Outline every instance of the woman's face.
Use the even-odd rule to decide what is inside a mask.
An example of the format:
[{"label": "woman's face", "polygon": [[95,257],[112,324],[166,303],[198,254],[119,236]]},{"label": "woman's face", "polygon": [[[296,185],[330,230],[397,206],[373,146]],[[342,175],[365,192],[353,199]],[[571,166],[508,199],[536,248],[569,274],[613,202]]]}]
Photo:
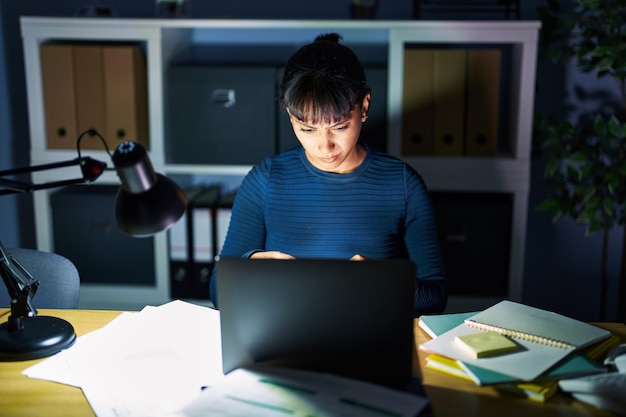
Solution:
[{"label": "woman's face", "polygon": [[370,97],[369,93],[364,99],[362,106],[354,109],[348,117],[329,123],[322,122],[314,124],[306,121],[298,120],[289,113],[291,125],[298,140],[304,148],[307,159],[312,165],[321,170],[334,173],[346,173],[354,171],[362,162],[365,157],[365,150],[357,145],[361,128],[363,116],[367,114]]}]

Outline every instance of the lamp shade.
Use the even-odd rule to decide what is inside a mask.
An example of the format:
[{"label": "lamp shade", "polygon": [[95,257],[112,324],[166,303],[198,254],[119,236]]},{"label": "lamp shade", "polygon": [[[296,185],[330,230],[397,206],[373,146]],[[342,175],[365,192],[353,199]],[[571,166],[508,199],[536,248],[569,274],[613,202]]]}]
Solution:
[{"label": "lamp shade", "polygon": [[122,232],[135,237],[145,237],[166,230],[175,224],[185,212],[187,205],[187,200],[185,194],[177,184],[168,178],[155,172],[144,147],[134,142],[125,142],[120,144],[112,156],[112,159],[122,184],[116,196],[115,203],[115,213],[118,226]]}]

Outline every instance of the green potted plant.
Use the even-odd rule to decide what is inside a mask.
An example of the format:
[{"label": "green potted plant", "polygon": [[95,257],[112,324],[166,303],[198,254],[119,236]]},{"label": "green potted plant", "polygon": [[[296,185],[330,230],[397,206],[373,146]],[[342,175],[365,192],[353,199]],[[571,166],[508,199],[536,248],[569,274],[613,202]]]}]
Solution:
[{"label": "green potted plant", "polygon": [[[541,50],[556,62],[565,63],[575,62],[578,69],[585,73],[594,73],[599,78],[611,77],[615,82],[616,95],[621,101],[613,106],[614,99],[601,100],[597,109],[579,115],[575,121],[560,119],[549,116],[537,116],[536,138],[548,157],[545,168],[545,178],[552,187],[553,193],[540,204],[539,208],[551,212],[554,221],[564,217],[569,217],[586,226],[587,234],[603,233],[601,268],[601,319],[605,320],[608,295],[608,275],[607,268],[609,232],[612,228],[626,225],[626,3],[622,0],[547,0],[546,5],[537,8],[542,22],[542,37]],[[626,265],[626,237],[622,249],[622,271],[619,281],[619,319],[624,322],[624,300]]]}]

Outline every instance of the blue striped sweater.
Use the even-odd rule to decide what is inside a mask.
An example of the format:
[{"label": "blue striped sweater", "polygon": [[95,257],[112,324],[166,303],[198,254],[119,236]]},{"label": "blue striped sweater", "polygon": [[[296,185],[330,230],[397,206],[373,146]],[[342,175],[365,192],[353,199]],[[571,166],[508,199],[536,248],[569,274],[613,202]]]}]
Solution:
[{"label": "blue striped sweater", "polygon": [[[227,236],[220,257],[246,257],[255,251],[263,250],[280,251],[301,258],[350,258],[356,254],[375,259],[410,258],[417,267],[415,302],[415,315],[442,312],[447,302],[446,280],[441,258],[433,213],[424,183],[416,171],[400,160],[387,154],[369,149],[365,160],[355,171],[347,174],[334,174],[317,169],[308,162],[301,146],[264,160],[252,169],[244,179],[238,191]],[[217,307],[216,281],[214,276],[211,282],[211,298]]]}]

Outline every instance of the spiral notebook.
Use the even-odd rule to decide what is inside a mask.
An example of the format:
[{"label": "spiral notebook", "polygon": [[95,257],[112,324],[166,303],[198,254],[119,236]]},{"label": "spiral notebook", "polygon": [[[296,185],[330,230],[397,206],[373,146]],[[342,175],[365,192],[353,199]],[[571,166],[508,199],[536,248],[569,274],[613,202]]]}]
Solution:
[{"label": "spiral notebook", "polygon": [[[611,335],[609,331],[578,320],[555,313],[515,302],[504,300],[485,310],[465,319],[464,323],[421,345],[422,349],[462,361],[468,364],[494,371],[525,381],[533,380],[558,363],[572,352],[606,339]],[[455,337],[493,329],[511,338],[519,346],[515,351],[494,357],[474,358],[454,343]]]}]

